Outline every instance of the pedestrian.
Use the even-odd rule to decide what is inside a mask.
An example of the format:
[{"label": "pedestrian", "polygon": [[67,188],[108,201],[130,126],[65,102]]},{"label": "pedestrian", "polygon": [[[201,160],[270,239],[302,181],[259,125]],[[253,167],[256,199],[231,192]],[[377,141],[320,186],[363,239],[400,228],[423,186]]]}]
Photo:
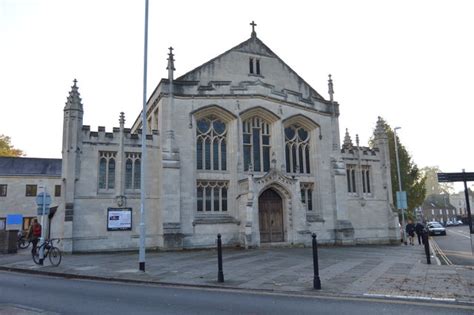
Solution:
[{"label": "pedestrian", "polygon": [[415,232],[416,232],[419,245],[423,244],[422,243],[422,238],[424,229],[424,225],[420,222],[416,222],[418,223],[415,226]]},{"label": "pedestrian", "polygon": [[36,252],[36,248],[39,240],[41,236],[41,232],[42,228],[41,224],[36,220],[38,219],[33,219],[32,223],[29,228],[28,231],[26,238],[30,240],[33,246],[32,247],[31,253],[34,255]]},{"label": "pedestrian", "polygon": [[407,233],[409,237],[409,241],[410,245],[414,245],[414,238],[415,230],[415,226],[410,219],[409,221],[408,219],[408,224],[406,226],[406,233]]}]

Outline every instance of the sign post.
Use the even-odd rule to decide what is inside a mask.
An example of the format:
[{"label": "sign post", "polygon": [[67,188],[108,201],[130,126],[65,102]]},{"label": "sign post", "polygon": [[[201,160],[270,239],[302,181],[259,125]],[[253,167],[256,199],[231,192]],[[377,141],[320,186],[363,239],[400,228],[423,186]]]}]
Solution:
[{"label": "sign post", "polygon": [[468,220],[469,228],[471,243],[471,252],[474,256],[474,251],[473,236],[474,232],[473,229],[473,225],[471,211],[469,200],[469,194],[467,186],[467,181],[474,181],[474,172],[467,172],[463,169],[462,173],[437,173],[438,182],[464,182],[464,189],[466,201],[466,207],[468,215]]},{"label": "sign post", "polygon": [[43,188],[43,192],[37,195],[36,199],[36,203],[38,208],[38,215],[41,215],[41,235],[39,244],[40,248],[39,259],[39,264],[43,266],[44,256],[44,246],[42,246],[44,242],[44,216],[48,214],[49,213],[49,209],[51,202],[51,197],[46,191],[46,186],[40,186],[39,188]]}]

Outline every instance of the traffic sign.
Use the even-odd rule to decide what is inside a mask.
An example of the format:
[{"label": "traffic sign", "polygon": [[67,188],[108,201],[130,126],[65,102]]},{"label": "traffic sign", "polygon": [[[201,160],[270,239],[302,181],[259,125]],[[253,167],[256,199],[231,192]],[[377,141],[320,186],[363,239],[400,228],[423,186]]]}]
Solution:
[{"label": "traffic sign", "polygon": [[37,209],[37,215],[41,216],[42,215],[49,215],[50,209],[49,205],[45,207],[44,208],[44,214],[43,211],[43,206],[38,206]]},{"label": "traffic sign", "polygon": [[474,172],[468,172],[470,173],[464,172],[460,172],[456,173],[439,173],[437,174],[438,180],[438,182],[457,182],[470,181],[474,181]]},{"label": "traffic sign", "polygon": [[397,191],[396,194],[397,204],[397,208],[401,210],[402,209],[406,209],[408,208],[407,203],[407,198],[406,191]]},{"label": "traffic sign", "polygon": [[36,203],[38,207],[43,207],[43,202],[45,206],[46,207],[48,208],[51,204],[51,198],[50,194],[42,192],[36,196]]}]

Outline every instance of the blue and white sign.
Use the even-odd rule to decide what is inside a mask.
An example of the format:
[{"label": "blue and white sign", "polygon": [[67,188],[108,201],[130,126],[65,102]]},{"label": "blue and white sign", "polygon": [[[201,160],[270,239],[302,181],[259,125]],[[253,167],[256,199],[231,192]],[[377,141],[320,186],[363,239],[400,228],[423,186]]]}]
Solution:
[{"label": "blue and white sign", "polygon": [[42,192],[36,196],[36,203],[38,207],[43,207],[43,203],[47,209],[48,208],[51,204],[51,198],[50,194]]},{"label": "blue and white sign", "polygon": [[407,198],[406,191],[397,191],[396,194],[397,203],[397,207],[399,210],[403,209],[407,209]]},{"label": "blue and white sign", "polygon": [[51,204],[51,198],[50,194],[44,192],[40,192],[36,197],[37,211],[37,215],[48,215],[49,213],[49,208]]}]

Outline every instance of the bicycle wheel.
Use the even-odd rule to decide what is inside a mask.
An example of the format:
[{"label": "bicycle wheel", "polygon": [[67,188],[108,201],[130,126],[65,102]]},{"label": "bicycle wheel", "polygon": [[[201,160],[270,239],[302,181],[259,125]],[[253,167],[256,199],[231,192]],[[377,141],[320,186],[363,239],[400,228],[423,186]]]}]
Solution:
[{"label": "bicycle wheel", "polygon": [[52,265],[57,266],[60,264],[62,257],[61,251],[56,247],[51,247],[48,252],[49,259]]},{"label": "bicycle wheel", "polygon": [[18,247],[21,249],[25,249],[29,247],[30,243],[31,242],[23,238],[21,238],[18,242]]},{"label": "bicycle wheel", "polygon": [[39,265],[40,264],[39,260],[40,262],[39,253],[39,247],[36,247],[32,252],[32,256],[34,263]]}]

